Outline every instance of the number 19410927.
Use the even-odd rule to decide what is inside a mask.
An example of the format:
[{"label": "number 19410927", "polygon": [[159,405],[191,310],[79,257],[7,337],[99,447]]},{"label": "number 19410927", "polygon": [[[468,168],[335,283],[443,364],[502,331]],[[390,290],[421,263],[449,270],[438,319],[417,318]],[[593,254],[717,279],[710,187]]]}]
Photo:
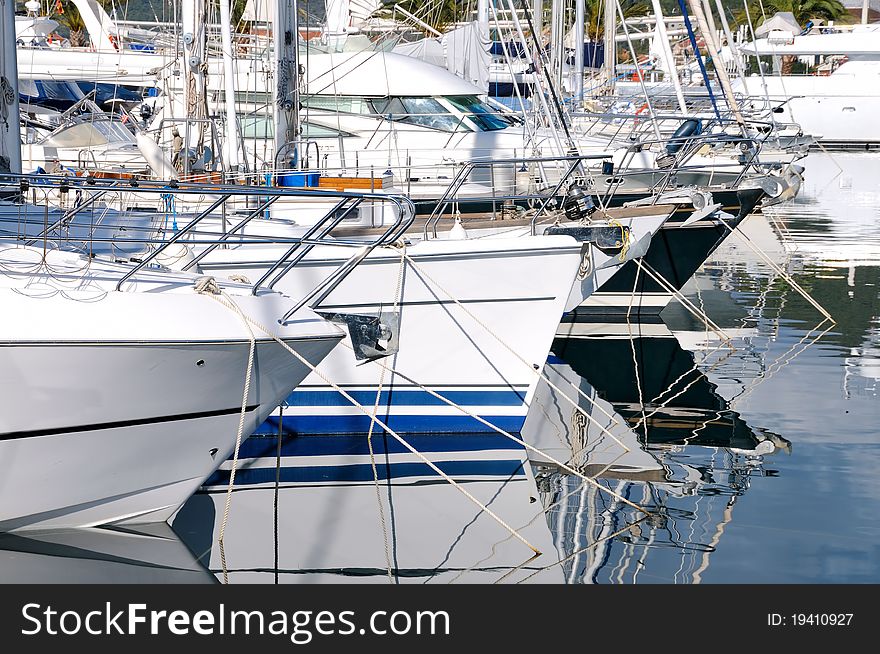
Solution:
[{"label": "number 19410927", "polygon": [[853,613],[794,613],[786,615],[775,613],[767,614],[768,626],[793,626],[797,627],[806,626],[850,626],[854,615]]}]

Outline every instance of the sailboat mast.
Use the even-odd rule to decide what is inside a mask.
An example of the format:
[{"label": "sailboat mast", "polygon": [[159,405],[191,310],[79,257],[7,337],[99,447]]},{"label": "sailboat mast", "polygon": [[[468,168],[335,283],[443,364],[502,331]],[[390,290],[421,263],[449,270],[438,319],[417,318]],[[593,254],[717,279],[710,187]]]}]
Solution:
[{"label": "sailboat mast", "polygon": [[615,88],[614,81],[616,66],[616,44],[615,40],[616,26],[616,0],[605,0],[604,5],[604,64],[609,94],[613,94]]},{"label": "sailboat mast", "polygon": [[488,41],[489,31],[489,0],[478,0],[477,9],[477,20],[481,36]]},{"label": "sailboat mast", "polygon": [[662,52],[668,74],[674,87],[680,111],[684,114],[688,112],[673,54],[671,50],[662,7],[659,0],[652,0],[652,4],[656,20],[656,24],[655,28]]},{"label": "sailboat mast", "polygon": [[543,5],[543,0],[534,0],[533,7],[532,17],[534,29],[536,31],[536,35],[538,42],[541,42],[543,27],[543,14],[544,10]]},{"label": "sailboat mast", "polygon": [[21,155],[21,138],[20,134],[17,60],[14,18],[15,6],[14,0],[0,0],[0,35],[2,39],[0,46],[0,172],[22,173]]},{"label": "sailboat mast", "polygon": [[731,84],[719,52],[715,46],[715,42],[702,7],[700,0],[689,0],[692,12],[696,19],[710,57],[715,64],[714,68],[717,78],[722,89],[729,107],[733,114],[736,121],[745,133],[745,123],[734,95]]},{"label": "sailboat mast", "polygon": [[203,150],[207,116],[206,107],[206,88],[205,79],[207,63],[206,58],[206,23],[205,0],[195,0],[182,3],[182,29],[183,33],[185,86],[184,91],[186,118],[184,140],[184,150],[181,154],[184,175],[190,171],[190,159],[186,150],[190,145],[194,146],[198,156]]},{"label": "sailboat mast", "polygon": [[584,88],[584,47],[585,25],[585,0],[576,0],[575,5],[574,43],[575,51],[575,73],[574,96],[577,103],[583,102]]},{"label": "sailboat mast", "polygon": [[223,64],[224,64],[226,125],[224,161],[226,172],[238,173],[240,164],[238,130],[236,108],[236,81],[234,57],[232,42],[232,33],[230,0],[219,0],[220,10],[220,24]]},{"label": "sailboat mast", "polygon": [[274,134],[275,150],[275,168],[299,168],[298,146],[299,122],[298,18],[295,0],[277,0],[273,28],[273,39],[276,77],[274,110],[275,128]]}]

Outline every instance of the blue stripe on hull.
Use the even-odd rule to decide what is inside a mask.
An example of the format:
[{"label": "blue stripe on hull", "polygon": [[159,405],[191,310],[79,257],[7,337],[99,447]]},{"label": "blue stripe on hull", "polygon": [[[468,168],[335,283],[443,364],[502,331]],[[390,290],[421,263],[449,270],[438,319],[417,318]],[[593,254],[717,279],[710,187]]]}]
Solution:
[{"label": "blue stripe on hull", "polygon": [[[399,433],[498,433],[490,427],[469,416],[463,415],[384,415],[381,410],[377,417],[391,429]],[[369,432],[371,420],[367,415],[315,415],[307,416],[291,414],[284,414],[282,424],[284,433],[316,435],[329,434],[365,434]],[[509,432],[519,432],[524,424],[525,415],[518,416],[480,416],[485,420],[499,428]],[[256,435],[274,435],[278,433],[278,416],[271,416],[255,431]],[[374,433],[381,431],[374,427]]]},{"label": "blue stripe on hull", "polygon": [[[424,453],[469,452],[480,452],[506,450],[523,451],[523,447],[503,435],[493,434],[447,434],[403,436],[404,440],[418,451]],[[369,445],[365,434],[357,435],[282,436],[281,457],[326,456],[330,455],[359,456],[369,455]],[[272,435],[252,436],[242,443],[239,454],[241,460],[267,457],[275,459],[278,452],[277,433]],[[410,452],[396,439],[387,435],[374,433],[371,445],[376,456]]]},{"label": "blue stripe on hull", "polygon": [[[234,486],[243,486],[275,483],[277,473],[282,483],[368,482],[374,479],[373,467],[369,464],[350,465],[283,467],[278,471],[273,467],[243,468],[236,470]],[[492,460],[490,461],[452,461],[436,462],[437,467],[451,477],[471,476],[494,476],[506,479],[523,475],[522,460]],[[405,463],[377,464],[377,475],[380,480],[396,479],[408,477],[437,477],[437,473],[424,463]],[[229,470],[218,470],[205,482],[204,487],[228,485],[230,474]]]},{"label": "blue stripe on hull", "polygon": [[[525,400],[525,390],[505,389],[503,390],[436,390],[438,394],[460,406],[522,406]],[[411,389],[382,390],[379,401],[380,408],[404,406],[447,406],[449,404],[423,390]],[[287,400],[289,406],[303,407],[316,406],[324,407],[333,406],[352,407],[351,402],[336,390],[305,390],[297,389],[290,394]],[[361,405],[372,407],[376,402],[376,390],[345,390]]]}]

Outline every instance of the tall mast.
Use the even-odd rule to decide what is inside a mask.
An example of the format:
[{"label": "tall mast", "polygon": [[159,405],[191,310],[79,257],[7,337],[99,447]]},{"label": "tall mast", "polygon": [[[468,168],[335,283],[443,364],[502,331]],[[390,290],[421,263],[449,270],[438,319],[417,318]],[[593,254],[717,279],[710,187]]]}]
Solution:
[{"label": "tall mast", "polygon": [[676,95],[680,111],[684,114],[688,113],[681,85],[666,29],[663,11],[659,0],[652,0],[653,9],[655,14],[657,37],[660,43],[667,70],[675,89]]},{"label": "tall mast", "polygon": [[0,36],[2,40],[0,47],[0,172],[22,173],[21,155],[21,135],[19,121],[19,108],[16,42],[14,20],[15,5],[14,0],[0,0]]},{"label": "tall mast", "polygon": [[189,172],[190,163],[186,150],[190,145],[194,146],[198,156],[203,152],[207,113],[206,108],[206,22],[205,0],[194,0],[182,3],[182,24],[184,55],[184,93],[186,117],[184,140],[184,150],[181,154],[184,175]]},{"label": "tall mast", "polygon": [[219,0],[220,10],[220,25],[225,84],[225,101],[226,127],[224,161],[226,172],[239,172],[239,145],[235,95],[236,87],[235,65],[232,41],[232,33],[230,0]]},{"label": "tall mast", "polygon": [[533,4],[532,19],[533,24],[536,35],[537,42],[541,42],[543,27],[543,0],[534,0]]},{"label": "tall mast", "polygon": [[480,34],[484,39],[488,40],[489,34],[489,0],[478,0],[477,9],[477,20],[479,27]]},{"label": "tall mast", "polygon": [[550,55],[551,69],[557,88],[562,88],[562,60],[563,18],[564,14],[563,9],[563,0],[555,0],[551,6],[551,26]]},{"label": "tall mast", "polygon": [[574,26],[575,42],[575,79],[574,92],[575,100],[579,103],[583,101],[584,81],[584,47],[585,25],[585,0],[576,0],[575,5],[575,22]]},{"label": "tall mast", "polygon": [[273,38],[276,82],[274,107],[275,129],[274,135],[275,145],[275,167],[299,167],[298,146],[299,119],[298,20],[295,0],[277,0],[273,28]]},{"label": "tall mast", "polygon": [[604,64],[609,93],[614,93],[614,81],[616,65],[616,44],[615,40],[616,26],[616,0],[604,0]]},{"label": "tall mast", "polygon": [[740,127],[745,131],[745,124],[733,92],[727,72],[724,66],[719,53],[715,47],[715,40],[709,32],[710,28],[702,7],[700,0],[689,0],[692,11],[697,21],[710,57],[715,64],[714,69],[725,96],[727,103]]}]

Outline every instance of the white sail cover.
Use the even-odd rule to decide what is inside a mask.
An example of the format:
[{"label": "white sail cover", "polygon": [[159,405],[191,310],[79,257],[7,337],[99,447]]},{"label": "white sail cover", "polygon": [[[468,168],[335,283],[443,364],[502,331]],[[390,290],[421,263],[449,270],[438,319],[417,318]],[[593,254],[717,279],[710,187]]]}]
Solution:
[{"label": "white sail cover", "polygon": [[100,51],[112,51],[116,49],[109,37],[115,29],[115,24],[103,8],[94,0],[73,0],[84,23],[90,39],[92,47]]},{"label": "white sail cover", "polygon": [[491,57],[489,50],[491,43],[481,35],[479,22],[472,22],[449,32],[439,37],[422,39],[418,41],[401,44],[394,47],[393,52],[417,58],[432,64],[445,68],[460,78],[488,92],[489,68]]},{"label": "white sail cover", "polygon": [[242,15],[242,20],[260,23],[267,23],[272,21],[275,13],[275,4],[276,0],[248,0]]},{"label": "white sail cover", "polygon": [[440,37],[446,59],[446,66],[448,70],[463,79],[488,92],[489,68],[491,61],[490,49],[491,43],[481,32],[479,22],[472,22],[447,33]]},{"label": "white sail cover", "polygon": [[782,31],[791,33],[793,35],[797,35],[801,33],[802,29],[791,12],[777,12],[774,16],[764,21],[755,31],[756,38],[760,38],[767,35],[772,31]]},{"label": "white sail cover", "polygon": [[585,35],[581,35],[580,40],[573,25],[565,35],[563,41],[563,45],[566,49],[573,50],[578,47],[578,42],[580,42],[582,48],[583,47]]},{"label": "white sail cover", "polygon": [[[348,5],[348,12],[350,16],[350,23],[352,27],[358,27],[362,25],[378,10],[387,3],[382,0],[345,0]],[[328,5],[333,2],[338,0],[328,0]]]},{"label": "white sail cover", "polygon": [[341,51],[344,47],[351,21],[349,10],[350,0],[326,0],[326,21],[322,41],[331,49],[337,51]]},{"label": "white sail cover", "polygon": [[393,52],[416,58],[440,67],[446,68],[446,58],[443,45],[438,38],[425,38],[417,41],[399,44],[393,48]]},{"label": "white sail cover", "polygon": [[364,26],[372,15],[383,6],[383,0],[325,0],[325,13],[326,17],[323,37],[323,41],[333,50],[340,51],[346,49],[346,42],[349,34],[356,33]]},{"label": "white sail cover", "polygon": [[655,30],[653,34],[649,51],[649,55],[656,68],[667,75],[671,72],[667,63],[666,55],[660,35],[659,31]]}]

